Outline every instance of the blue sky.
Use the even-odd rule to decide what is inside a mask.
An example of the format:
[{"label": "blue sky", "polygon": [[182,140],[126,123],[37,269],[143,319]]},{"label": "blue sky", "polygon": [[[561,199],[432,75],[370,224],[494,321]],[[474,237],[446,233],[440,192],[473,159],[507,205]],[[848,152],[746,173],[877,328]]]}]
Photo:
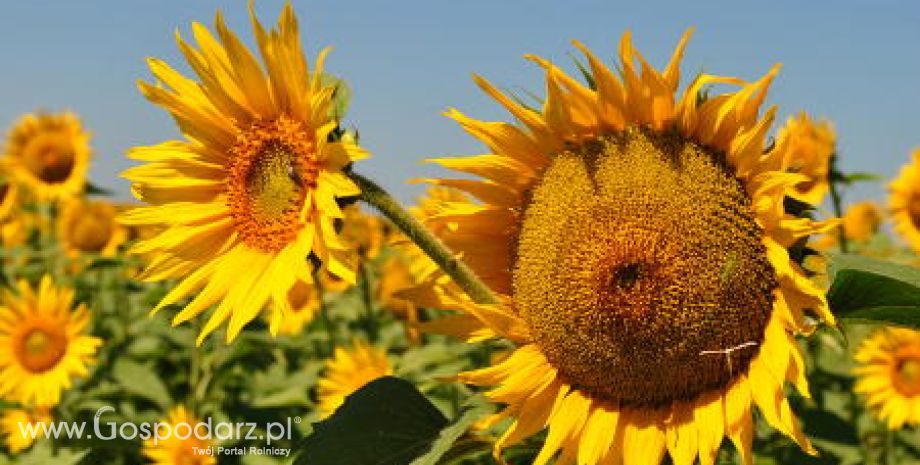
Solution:
[{"label": "blue sky", "polygon": [[[746,2],[484,1],[294,1],[307,50],[314,53],[326,44],[335,46],[327,69],[349,81],[355,96],[346,122],[359,128],[364,145],[374,152],[374,158],[358,167],[407,201],[421,190],[405,180],[440,173],[435,167],[418,163],[426,157],[478,153],[483,149],[440,113],[452,106],[482,119],[507,119],[506,115],[477,89],[468,77],[474,70],[504,88],[542,91],[541,73],[521,55],[532,52],[567,65],[571,39],[580,39],[602,56],[613,57],[622,31],[632,29],[638,48],[655,64],[663,65],[685,27],[698,28],[684,58],[684,77],[703,71],[755,79],[777,62],[785,64],[769,99],[780,106],[781,119],[802,110],[831,119],[837,128],[844,169],[893,176],[920,140],[920,2]],[[37,109],[73,109],[94,133],[95,160],[91,173],[94,182],[127,197],[127,184],[116,175],[131,164],[122,155],[127,148],[179,137],[167,114],[144,101],[136,89],[135,80],[150,78],[143,59],[155,55],[177,65],[182,62],[172,37],[176,27],[186,33],[192,20],[211,25],[216,8],[223,9],[229,23],[248,43],[251,39],[244,1],[102,1],[86,2],[42,1],[4,3],[0,10],[0,63],[0,125],[8,127],[19,114]],[[849,193],[849,200],[884,197],[884,185],[865,185]],[[264,22],[274,22],[283,2],[266,0],[255,3]]]}]

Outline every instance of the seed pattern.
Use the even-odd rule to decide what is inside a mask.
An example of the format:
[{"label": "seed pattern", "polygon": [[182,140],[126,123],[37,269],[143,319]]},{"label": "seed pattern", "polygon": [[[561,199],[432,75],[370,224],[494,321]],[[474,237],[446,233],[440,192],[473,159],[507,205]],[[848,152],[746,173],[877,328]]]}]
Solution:
[{"label": "seed pattern", "polygon": [[303,228],[302,213],[306,200],[315,188],[320,165],[316,159],[314,141],[300,123],[282,117],[272,121],[257,121],[239,135],[236,143],[229,152],[232,162],[227,184],[228,202],[235,227],[245,244],[268,253],[279,251],[294,240]]},{"label": "seed pattern", "polygon": [[518,264],[514,271],[514,291],[521,315],[532,328],[537,343],[566,380],[591,394],[624,405],[653,407],[693,398],[706,391],[723,387],[745,370],[757,351],[772,310],[776,279],[760,239],[764,233],[755,221],[750,199],[721,156],[675,134],[653,134],[639,130],[632,130],[557,154],[526,206],[517,250]]}]

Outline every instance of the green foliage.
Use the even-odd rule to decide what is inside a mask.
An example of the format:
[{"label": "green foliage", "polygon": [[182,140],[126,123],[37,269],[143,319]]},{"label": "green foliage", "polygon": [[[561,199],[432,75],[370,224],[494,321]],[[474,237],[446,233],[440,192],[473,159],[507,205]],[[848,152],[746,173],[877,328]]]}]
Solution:
[{"label": "green foliage", "polygon": [[832,310],[839,318],[859,322],[873,322],[920,328],[920,269],[862,256],[838,254],[832,257],[829,274],[833,281],[827,296]]},{"label": "green foliage", "polygon": [[409,383],[398,378],[384,377],[370,383],[347,398],[346,402],[328,419],[316,425],[313,432],[302,444],[295,465],[350,465],[354,464],[377,465],[408,465],[428,450],[443,428],[448,424],[448,420]]}]

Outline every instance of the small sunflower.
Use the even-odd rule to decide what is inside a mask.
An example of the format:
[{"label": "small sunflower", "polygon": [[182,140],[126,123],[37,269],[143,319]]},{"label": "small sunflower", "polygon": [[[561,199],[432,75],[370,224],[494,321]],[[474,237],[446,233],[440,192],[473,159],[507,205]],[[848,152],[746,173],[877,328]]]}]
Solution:
[{"label": "small sunflower", "polygon": [[95,201],[84,199],[72,199],[65,203],[58,218],[57,230],[59,239],[65,251],[72,259],[84,254],[96,254],[106,257],[111,257],[116,255],[119,246],[127,240],[128,232],[126,228],[116,221],[117,210],[115,206],[105,201]]},{"label": "small sunflower", "polygon": [[847,239],[859,242],[866,242],[876,235],[880,228],[883,220],[883,215],[880,208],[873,202],[866,201],[855,203],[849,206],[844,214],[842,225],[845,235]]},{"label": "small sunflower", "polygon": [[317,288],[310,284],[298,280],[289,292],[288,297],[291,311],[284,313],[281,318],[280,325],[279,333],[287,335],[297,335],[303,333],[303,328],[313,320],[321,306],[321,296]]},{"label": "small sunflower", "polygon": [[[513,353],[496,365],[459,375],[468,384],[494,387],[487,396],[506,407],[496,418],[513,420],[493,448],[496,459],[503,463],[500,451],[548,427],[548,436],[533,465],[545,465],[557,455],[559,464],[658,464],[667,452],[675,465],[713,464],[724,437],[731,438],[746,465],[752,463],[753,413],[755,405],[768,424],[789,436],[809,453],[816,453],[795,419],[784,391],[787,381],[808,396],[803,357],[794,336],[815,330],[806,313],[833,324],[823,293],[791,258],[787,248],[808,235],[825,233],[836,224],[797,217],[783,210],[786,192],[810,180],[794,143],[764,147],[776,108],[758,114],[778,67],[750,84],[736,78],[700,75],[678,97],[679,65],[689,33],[684,36],[667,66],[658,72],[635,50],[628,32],[620,43],[617,74],[580,43],[574,43],[586,56],[590,85],[581,84],[544,59],[528,56],[546,71],[546,98],[540,110],[523,106],[477,76],[479,86],[514,115],[521,124],[476,121],[453,109],[447,114],[491,150],[487,155],[432,160],[445,167],[481,178],[439,180],[437,184],[464,190],[480,201],[449,205],[427,221],[498,295],[499,305],[475,305],[457,300],[466,313],[453,319],[454,332],[472,340],[499,336],[517,344]],[[711,96],[704,89],[713,84],[737,86],[737,91]]]},{"label": "small sunflower", "polygon": [[[841,227],[845,238],[849,241],[859,244],[864,244],[868,242],[878,233],[884,219],[882,211],[875,203],[866,201],[854,203],[847,208],[842,219]],[[839,232],[835,230],[811,241],[810,246],[817,250],[828,250],[838,245]]]},{"label": "small sunflower", "polygon": [[172,409],[165,420],[161,424],[168,426],[170,434],[166,434],[166,426],[159,432],[162,436],[169,436],[164,439],[145,439],[142,451],[143,455],[150,459],[153,465],[217,465],[217,459],[212,455],[208,455],[202,452],[214,444],[198,438],[195,434],[194,429],[199,422],[184,406],[177,406]]},{"label": "small sunflower", "polygon": [[83,335],[90,322],[90,315],[83,303],[71,311],[74,298],[74,289],[55,287],[50,276],[45,275],[36,291],[24,280],[18,282],[18,294],[3,290],[3,304],[0,308],[0,372],[0,395],[9,400],[39,407],[50,407],[58,404],[62,390],[71,387],[71,376],[87,377],[88,366],[94,362],[94,354],[102,342],[99,338]]},{"label": "small sunflower", "polygon": [[889,185],[890,192],[889,205],[894,222],[894,230],[916,251],[920,251],[920,148],[913,152],[911,162],[904,166],[898,176]]},{"label": "small sunflower", "polygon": [[25,186],[41,200],[56,200],[79,195],[84,190],[91,154],[89,142],[91,135],[83,129],[79,118],[73,113],[65,112],[57,114],[38,113],[25,115],[16,122],[9,134],[6,148],[4,161],[14,179]]},{"label": "small sunflower", "polygon": [[834,129],[828,121],[813,121],[804,111],[796,117],[789,119],[785,127],[780,130],[777,137],[778,152],[786,153],[783,160],[786,171],[802,174],[805,178],[792,186],[787,193],[791,197],[811,205],[818,205],[829,191],[829,174],[831,161],[836,149],[836,137]]},{"label": "small sunflower", "polygon": [[0,223],[7,221],[14,213],[18,205],[19,199],[19,186],[9,178],[3,177],[0,181]]},{"label": "small sunflower", "polygon": [[348,248],[358,254],[362,260],[371,260],[376,258],[381,252],[387,233],[387,226],[381,217],[364,213],[357,204],[343,208],[345,216],[339,238],[350,247]]},{"label": "small sunflower", "polygon": [[420,285],[422,276],[413,272],[419,262],[425,267],[430,260],[419,250],[411,250],[415,247],[407,246],[408,251],[390,256],[381,266],[376,291],[377,299],[385,309],[391,312],[407,324],[406,329],[406,335],[412,343],[417,344],[420,340],[420,335],[416,326],[419,321],[419,308],[413,301],[400,297],[399,292]]},{"label": "small sunflower", "polygon": [[357,186],[342,172],[346,166],[369,155],[348,134],[342,136],[333,109],[337,85],[323,78],[324,49],[310,70],[299,41],[299,27],[290,3],[284,8],[276,28],[267,32],[250,9],[255,38],[263,65],[227,27],[219,12],[216,19],[217,38],[201,24],[192,24],[197,49],[178,37],[178,43],[199,81],[188,79],[160,60],[150,59],[150,69],[162,85],[140,84],[141,91],[150,101],[171,113],[187,140],[131,149],[128,157],[148,163],[125,171],[124,176],[133,182],[134,196],[151,205],[134,209],[120,217],[128,225],[163,225],[163,233],[135,245],[132,252],[154,256],[141,278],[150,281],[179,278],[182,282],[157,305],[154,312],[199,291],[197,296],[172,320],[175,325],[185,322],[217,304],[199,337],[199,343],[219,326],[228,323],[227,341],[232,341],[244,326],[258,315],[270,300],[271,312],[288,312],[287,294],[297,281],[313,282],[308,257],[314,256],[329,272],[350,283],[356,278],[348,258],[349,250],[335,232],[335,220],[345,217],[336,200],[361,194]]},{"label": "small sunflower", "polygon": [[855,360],[862,365],[853,370],[857,380],[854,390],[866,397],[866,401],[880,419],[892,430],[899,429],[906,424],[920,425],[920,332],[901,328],[880,328],[864,341],[855,356]]},{"label": "small sunflower", "polygon": [[[12,454],[16,454],[28,448],[38,439],[44,436],[44,431],[40,425],[49,426],[52,420],[50,414],[44,409],[31,410],[27,409],[14,408],[5,410],[0,418],[0,432],[4,437],[7,448]],[[38,434],[34,436],[30,432],[35,432]]]},{"label": "small sunflower", "polygon": [[332,358],[327,361],[324,375],[317,383],[318,410],[323,417],[328,417],[340,406],[344,403],[346,397],[353,393],[371,381],[393,373],[386,354],[383,350],[373,347],[362,341],[356,340],[350,348],[337,347]]},{"label": "small sunflower", "polygon": [[[388,225],[379,217],[366,214],[356,205],[350,205],[342,209],[345,215],[339,224],[341,227],[339,235],[340,240],[349,249],[349,253],[343,257],[343,261],[348,263],[350,267],[357,269],[367,262],[378,257],[389,234]],[[356,282],[347,280],[333,273],[324,266],[317,272],[320,286],[324,292],[333,293],[339,293],[347,291],[355,286]]]}]

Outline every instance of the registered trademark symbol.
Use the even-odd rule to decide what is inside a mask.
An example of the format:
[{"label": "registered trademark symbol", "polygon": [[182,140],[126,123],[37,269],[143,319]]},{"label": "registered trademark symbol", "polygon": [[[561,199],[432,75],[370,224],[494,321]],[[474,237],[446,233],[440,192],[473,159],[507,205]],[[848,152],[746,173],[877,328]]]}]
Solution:
[{"label": "registered trademark symbol", "polygon": [[298,423],[297,424],[301,423],[301,417],[297,416],[299,417],[294,417],[294,423]]}]

